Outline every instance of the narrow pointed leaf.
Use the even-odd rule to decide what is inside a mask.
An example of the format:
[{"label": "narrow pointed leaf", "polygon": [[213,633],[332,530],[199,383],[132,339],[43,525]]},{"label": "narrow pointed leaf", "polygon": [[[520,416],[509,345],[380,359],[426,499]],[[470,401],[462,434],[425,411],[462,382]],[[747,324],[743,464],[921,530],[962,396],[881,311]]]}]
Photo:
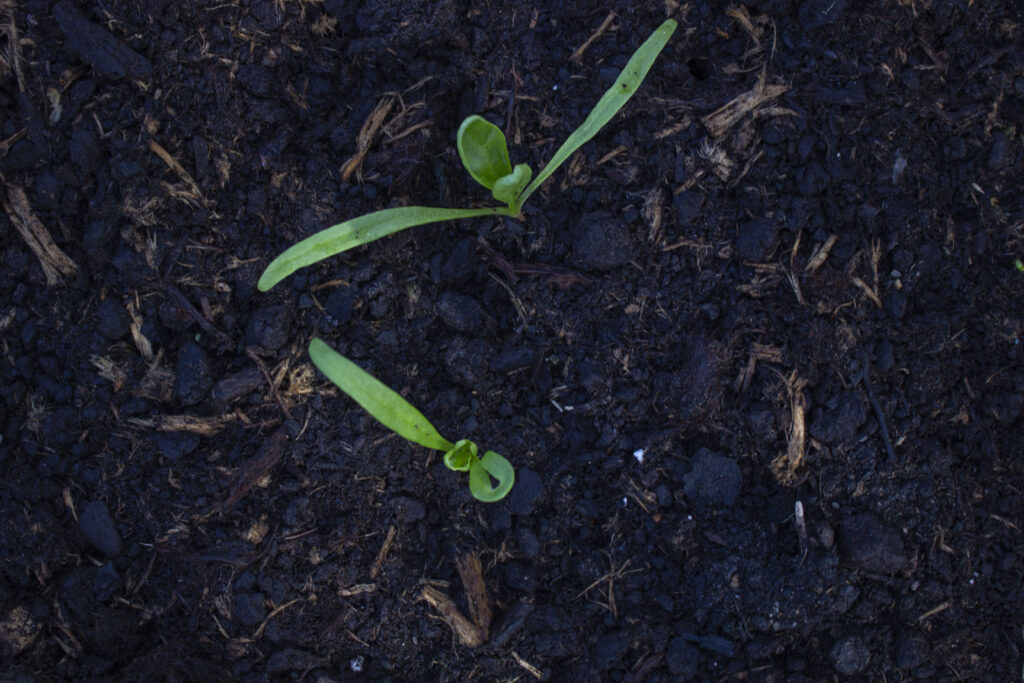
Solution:
[{"label": "narrow pointed leaf", "polygon": [[520,204],[524,203],[556,169],[566,161],[570,156],[604,127],[635,93],[657,58],[676,29],[677,23],[669,18],[649,37],[633,55],[616,79],[614,84],[607,90],[584,121],[566,140],[548,163],[534,179],[521,195]]},{"label": "narrow pointed leaf", "polygon": [[479,115],[472,115],[463,121],[457,133],[457,146],[461,160],[466,169],[477,182],[489,189],[493,189],[498,180],[512,173],[505,137],[501,130]]},{"label": "narrow pointed leaf", "polygon": [[295,244],[272,261],[259,279],[258,288],[264,293],[300,268],[307,266],[352,248],[365,244],[410,227],[444,221],[492,215],[509,215],[507,208],[456,209],[413,206],[381,210],[346,221],[323,230]]},{"label": "narrow pointed leaf", "polygon": [[314,338],[309,345],[309,353],[314,365],[336,385],[386,427],[408,440],[432,449],[447,451],[455,446],[443,438],[422,414],[397,393],[345,357],[339,354],[319,338]]}]

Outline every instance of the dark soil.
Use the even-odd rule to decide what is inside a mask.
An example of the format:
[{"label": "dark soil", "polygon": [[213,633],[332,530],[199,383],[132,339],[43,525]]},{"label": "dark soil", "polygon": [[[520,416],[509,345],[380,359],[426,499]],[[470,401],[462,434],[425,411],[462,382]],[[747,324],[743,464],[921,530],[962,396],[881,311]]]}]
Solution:
[{"label": "dark soil", "polygon": [[[0,19],[0,160],[6,225],[0,238],[0,476],[0,680],[614,681],[1017,680],[1022,670],[1024,583],[1024,364],[1024,276],[1013,264],[1024,252],[1024,11],[1019,2],[756,0],[729,10],[708,1],[627,3],[346,0],[133,1],[5,0]],[[480,220],[415,228],[302,271],[266,295],[254,289],[263,266],[294,241],[338,221],[391,205],[486,206],[490,197],[464,173],[453,144],[459,121],[477,112],[506,129],[513,157],[538,171],[668,11],[681,25],[635,99],[532,199],[522,220]],[[517,469],[517,486],[503,503],[480,505],[438,456],[391,435],[313,371],[304,348],[317,335],[404,394],[450,439],[467,437],[506,456]],[[425,591],[470,614],[459,562],[476,556],[494,616],[479,647],[462,644]],[[387,108],[363,163],[350,166],[364,123]],[[612,11],[616,17],[573,59]]]}]

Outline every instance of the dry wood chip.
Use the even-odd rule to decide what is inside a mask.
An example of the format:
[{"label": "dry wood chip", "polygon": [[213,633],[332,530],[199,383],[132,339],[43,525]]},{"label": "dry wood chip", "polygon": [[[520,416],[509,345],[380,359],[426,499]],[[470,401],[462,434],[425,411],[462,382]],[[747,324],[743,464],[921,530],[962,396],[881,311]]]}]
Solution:
[{"label": "dry wood chip", "polygon": [[602,165],[606,163],[614,158],[620,154],[628,151],[628,147],[621,145],[615,148],[606,154],[597,161],[595,165]]},{"label": "dry wood chip", "polygon": [[111,358],[97,355],[92,355],[89,360],[97,370],[100,377],[112,383],[115,392],[119,391],[123,386],[127,378],[127,374],[117,366],[117,365]]},{"label": "dry wood chip", "polygon": [[478,627],[461,613],[451,599],[444,593],[438,589],[428,585],[421,592],[420,597],[439,613],[440,617],[451,627],[461,644],[468,647],[475,648],[482,644],[484,640]]},{"label": "dry wood chip", "polygon": [[694,241],[684,238],[662,248],[662,251],[670,251],[681,248],[688,248],[700,251],[711,250],[715,249],[713,245],[707,243]]},{"label": "dry wood chip", "polygon": [[948,609],[953,605],[952,601],[946,601],[931,609],[918,617],[918,622],[922,623],[934,616]]},{"label": "dry wood chip", "polygon": [[253,456],[237,471],[233,480],[229,487],[230,493],[220,506],[222,512],[228,511],[234,507],[280,459],[284,453],[284,446],[287,440],[285,428],[280,428],[266,441],[257,453]]},{"label": "dry wood chip", "polygon": [[13,225],[40,262],[49,285],[59,284],[61,277],[69,277],[75,274],[78,267],[55,243],[47,230],[32,211],[24,191],[20,186],[8,184],[3,206]]},{"label": "dry wood chip", "polygon": [[680,121],[668,127],[657,132],[654,136],[656,140],[662,140],[684,131],[692,124],[692,118],[688,116],[684,116]]},{"label": "dry wood chip", "polygon": [[803,464],[806,453],[806,416],[807,402],[804,392],[805,381],[797,378],[795,373],[786,381],[790,391],[791,409],[791,427],[788,442],[787,452],[774,460],[772,464],[776,479],[785,485],[792,485],[796,480],[796,471]]},{"label": "dry wood chip", "polygon": [[742,4],[738,7],[731,7],[724,12],[729,16],[737,20],[742,28],[751,38],[759,49],[761,45],[760,38],[762,31],[760,28],[756,27],[747,10]]},{"label": "dry wood chip", "polygon": [[530,663],[522,657],[516,651],[511,651],[511,655],[518,665],[525,669],[527,671],[533,676],[539,680],[543,679],[543,672],[535,666]]},{"label": "dry wood chip", "polygon": [[23,128],[9,137],[1,141],[0,142],[0,154],[6,156],[9,152],[12,146],[27,135],[27,129]]},{"label": "dry wood chip", "polygon": [[220,416],[204,417],[185,415],[173,415],[159,416],[152,418],[129,418],[127,422],[136,427],[150,429],[154,429],[161,432],[177,432],[181,431],[194,433],[206,436],[215,435],[230,423],[238,419],[235,414],[225,414]]},{"label": "dry wood chip", "polygon": [[430,604],[451,627],[461,643],[468,647],[477,647],[488,639],[492,614],[491,601],[484,582],[481,563],[476,553],[467,553],[457,558],[456,563],[464,589],[466,593],[472,619],[468,618],[461,613],[450,598],[435,586],[429,585],[422,590],[420,598]]},{"label": "dry wood chip", "polygon": [[349,182],[352,175],[355,174],[358,180],[362,182],[362,164],[374,140],[381,128],[385,119],[395,104],[397,98],[391,95],[387,95],[379,101],[362,126],[356,140],[357,152],[342,166],[342,178],[344,182]]},{"label": "dry wood chip", "polygon": [[701,119],[705,126],[715,139],[722,139],[733,126],[737,123],[747,114],[753,111],[766,102],[780,96],[788,91],[788,86],[776,84],[771,86],[766,84],[766,70],[763,69],[755,86],[749,91],[741,94],[717,110]]},{"label": "dry wood chip", "polygon": [[270,529],[267,519],[267,515],[261,515],[260,518],[252,523],[244,536],[245,540],[252,544],[257,545],[263,541]]},{"label": "dry wood chip", "polygon": [[300,602],[301,598],[296,598],[282,605],[274,607],[272,611],[267,616],[252,636],[252,640],[257,640],[262,634],[270,620],[272,619],[294,604]]},{"label": "dry wood chip", "polygon": [[199,200],[204,205],[208,203],[198,185],[191,176],[171,154],[162,146],[154,140],[150,140],[148,144],[150,148],[181,180],[186,185],[189,190],[184,194],[172,187],[168,188],[169,193],[173,196],[181,195],[182,198]]},{"label": "dry wood chip", "polygon": [[748,362],[738,376],[733,387],[734,391],[741,394],[746,392],[749,386],[759,361],[764,361],[772,363],[781,363],[782,359],[782,349],[758,343],[753,343],[748,358]]},{"label": "dry wood chip", "polygon": [[144,322],[139,310],[138,295],[125,305],[130,317],[130,329],[133,340],[140,353],[148,363],[152,363],[155,358],[151,343],[147,337],[141,333]]},{"label": "dry wood chip", "polygon": [[660,187],[654,187],[647,194],[645,198],[642,214],[649,226],[648,239],[653,243],[657,243],[661,238],[665,200],[664,193]]},{"label": "dry wood chip", "polygon": [[250,366],[218,381],[213,387],[211,394],[217,401],[229,402],[248,392],[254,391],[260,387],[265,378],[258,367]]},{"label": "dry wood chip", "polygon": [[144,376],[133,391],[134,395],[158,401],[168,401],[172,398],[174,377],[173,373],[162,365],[163,349],[161,349],[150,364]]},{"label": "dry wood chip", "polygon": [[838,235],[834,234],[830,234],[826,241],[818,246],[805,267],[805,272],[812,272],[824,264],[828,256],[838,239]]},{"label": "dry wood chip", "polygon": [[[9,3],[2,3],[7,24],[0,30],[6,35],[9,46],[0,66],[12,68],[16,76],[19,92],[25,92],[26,88],[22,65],[21,48],[21,40],[18,33],[14,15],[14,2]],[[1,73],[6,69],[0,69]]]},{"label": "dry wood chip", "polygon": [[491,601],[483,579],[481,564],[477,555],[473,553],[466,553],[457,559],[457,567],[466,593],[471,615],[480,632],[481,637],[485,640],[489,637],[489,629],[492,617]]},{"label": "dry wood chip", "polygon": [[337,594],[340,597],[353,597],[359,595],[367,594],[375,592],[377,588],[377,584],[371,584],[357,584],[347,588],[342,588],[338,589]]},{"label": "dry wood chip", "polygon": [[852,276],[851,279],[852,283],[858,287],[873,301],[877,308],[882,309],[883,305],[877,293],[865,282],[860,278],[856,276]]}]

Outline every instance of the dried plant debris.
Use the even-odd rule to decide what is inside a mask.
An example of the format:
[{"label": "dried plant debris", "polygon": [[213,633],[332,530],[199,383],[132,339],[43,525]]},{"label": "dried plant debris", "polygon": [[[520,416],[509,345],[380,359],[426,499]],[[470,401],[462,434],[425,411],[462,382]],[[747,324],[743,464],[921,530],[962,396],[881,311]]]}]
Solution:
[{"label": "dried plant debris", "polygon": [[775,459],[772,464],[776,478],[782,483],[790,486],[795,484],[798,479],[798,471],[804,463],[806,457],[807,435],[806,415],[807,407],[807,399],[804,392],[807,383],[798,377],[794,371],[786,380],[786,385],[790,398],[790,413],[791,423],[788,431],[786,452]]},{"label": "dried plant debris", "polygon": [[450,627],[461,644],[467,647],[474,648],[486,642],[489,636],[492,615],[490,598],[483,578],[482,567],[477,554],[467,553],[458,558],[457,564],[470,612],[471,618],[467,618],[459,609],[451,598],[440,589],[432,585],[424,586],[419,597],[429,604]]},{"label": "dried plant debris", "polygon": [[23,189],[16,185],[6,184],[6,197],[3,203],[5,211],[16,230],[38,259],[44,271],[48,284],[52,286],[75,274],[79,268],[54,242],[49,232],[33,212]]},{"label": "dried plant debris", "polygon": [[[762,71],[754,88],[737,96],[701,120],[713,138],[717,140],[725,138],[731,129],[748,115],[756,112],[766,103],[781,96],[789,90],[788,86],[780,84],[767,84],[767,70]],[[795,114],[787,110],[769,110],[765,115],[775,115],[784,113]]]},{"label": "dried plant debris", "polygon": [[282,427],[276,431],[254,455],[241,466],[235,474],[228,488],[228,494],[217,507],[217,511],[226,512],[231,511],[243,497],[248,494],[284,455],[284,448],[287,441],[287,431]]}]

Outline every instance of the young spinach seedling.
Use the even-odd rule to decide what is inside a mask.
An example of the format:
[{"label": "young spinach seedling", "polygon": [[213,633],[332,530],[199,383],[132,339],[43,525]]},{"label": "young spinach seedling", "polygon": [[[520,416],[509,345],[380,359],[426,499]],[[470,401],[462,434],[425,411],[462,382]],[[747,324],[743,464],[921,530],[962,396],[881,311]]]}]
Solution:
[{"label": "young spinach seedling", "polygon": [[676,21],[668,19],[641,45],[583,122],[566,140],[536,178],[527,164],[511,165],[504,134],[495,126],[478,115],[469,116],[460,126],[457,136],[457,147],[463,164],[474,179],[492,192],[493,197],[506,206],[468,209],[413,206],[387,209],[364,215],[330,227],[295,244],[271,262],[258,281],[258,289],[265,292],[300,268],[407,228],[449,220],[488,216],[519,216],[523,204],[571,155],[598,133],[635,93],[677,27]]},{"label": "young spinach seedling", "polygon": [[[398,394],[348,359],[336,352],[319,338],[314,338],[309,345],[309,353],[314,365],[345,393],[353,399],[382,424],[403,438],[426,447],[445,452],[444,461],[447,467],[456,471],[468,471],[470,492],[478,501],[495,502],[504,498],[511,489],[515,480],[513,467],[504,457],[490,450],[481,457],[477,457],[478,447],[474,442],[464,439],[452,443],[445,439],[421,413]],[[491,478],[497,480],[497,485],[492,485]]]}]

